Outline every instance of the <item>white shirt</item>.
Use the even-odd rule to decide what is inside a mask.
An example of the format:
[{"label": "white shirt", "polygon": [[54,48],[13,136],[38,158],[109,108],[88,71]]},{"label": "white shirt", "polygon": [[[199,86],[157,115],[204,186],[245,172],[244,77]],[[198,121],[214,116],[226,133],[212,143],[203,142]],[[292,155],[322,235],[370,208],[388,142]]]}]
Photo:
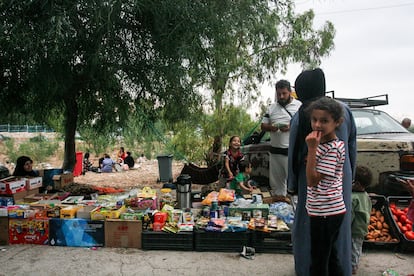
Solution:
[{"label": "white shirt", "polygon": [[[289,114],[283,106],[276,102],[270,105],[266,114],[262,119],[262,123],[274,125],[283,124],[289,125],[291,119],[300,107],[302,103],[294,98],[293,97],[291,102],[284,107],[290,112],[291,116]],[[278,131],[274,132],[270,132],[271,142],[272,147],[284,148],[288,148],[289,142],[289,137],[290,131],[285,132]]]}]

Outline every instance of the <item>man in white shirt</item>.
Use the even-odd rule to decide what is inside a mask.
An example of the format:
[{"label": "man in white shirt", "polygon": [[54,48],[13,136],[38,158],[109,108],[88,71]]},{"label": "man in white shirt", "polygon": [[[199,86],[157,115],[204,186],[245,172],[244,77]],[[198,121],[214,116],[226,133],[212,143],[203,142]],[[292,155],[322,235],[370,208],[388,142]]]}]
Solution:
[{"label": "man in white shirt", "polygon": [[264,131],[270,131],[271,145],[272,146],[269,158],[269,184],[274,195],[281,196],[286,196],[287,190],[287,182],[286,184],[288,169],[288,152],[290,128],[290,121],[293,116],[298,110],[302,103],[294,98],[293,97],[290,83],[286,80],[279,80],[276,84],[276,102],[269,106],[267,112],[262,119],[261,128]]}]

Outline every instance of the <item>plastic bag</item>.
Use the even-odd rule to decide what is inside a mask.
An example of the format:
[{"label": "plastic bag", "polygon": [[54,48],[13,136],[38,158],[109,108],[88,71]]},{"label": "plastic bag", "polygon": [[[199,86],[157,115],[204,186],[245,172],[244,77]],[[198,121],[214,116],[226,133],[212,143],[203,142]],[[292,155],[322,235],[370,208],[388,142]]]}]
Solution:
[{"label": "plastic bag", "polygon": [[219,193],[215,191],[213,191],[211,192],[207,195],[205,199],[203,199],[201,203],[203,204],[201,205],[212,205],[210,204],[214,201],[218,201],[217,200]]},{"label": "plastic bag", "polygon": [[235,197],[235,191],[231,189],[229,189],[221,188],[218,197],[218,201],[223,202],[233,202]]}]

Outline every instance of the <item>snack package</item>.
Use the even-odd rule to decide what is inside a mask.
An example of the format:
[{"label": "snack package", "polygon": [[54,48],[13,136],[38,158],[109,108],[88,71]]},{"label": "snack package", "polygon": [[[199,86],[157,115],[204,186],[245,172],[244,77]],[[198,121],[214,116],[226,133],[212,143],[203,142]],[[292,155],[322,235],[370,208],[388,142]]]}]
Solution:
[{"label": "snack package", "polygon": [[205,199],[203,199],[202,204],[203,205],[212,205],[210,204],[214,201],[217,201],[219,194],[218,192],[214,191],[213,191],[209,193]]},{"label": "snack package", "polygon": [[235,197],[235,191],[231,189],[229,189],[221,188],[218,196],[218,200],[221,202],[233,202]]}]

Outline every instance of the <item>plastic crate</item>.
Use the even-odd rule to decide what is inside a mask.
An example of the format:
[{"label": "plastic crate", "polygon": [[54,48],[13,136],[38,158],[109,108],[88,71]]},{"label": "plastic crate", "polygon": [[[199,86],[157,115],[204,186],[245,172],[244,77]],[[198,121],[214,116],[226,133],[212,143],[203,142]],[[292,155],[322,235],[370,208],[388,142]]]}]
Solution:
[{"label": "plastic crate", "polygon": [[194,233],[194,247],[196,251],[202,251],[225,252],[241,252],[244,245],[245,246],[250,246],[250,232],[211,232],[200,230],[196,230]]},{"label": "plastic crate", "polygon": [[[398,227],[393,215],[391,215],[392,225],[396,228],[400,239],[399,250],[399,251],[404,252],[414,252],[414,240],[408,240]],[[413,197],[407,196],[402,196],[398,197],[390,196],[387,198],[388,204],[389,213],[392,214],[391,210],[389,206],[390,203],[394,203],[399,209],[404,208],[409,206],[411,202],[412,198]]]},{"label": "plastic crate", "polygon": [[261,253],[292,253],[291,231],[285,232],[273,232],[269,233],[257,231],[253,231],[251,234],[251,247],[255,248],[256,252]]},{"label": "plastic crate", "polygon": [[168,233],[164,232],[144,231],[142,234],[142,250],[169,250],[186,251],[190,251],[194,250],[193,237],[193,232],[188,232]]},{"label": "plastic crate", "polygon": [[392,221],[392,216],[389,210],[387,201],[386,197],[378,195],[370,195],[372,206],[374,209],[381,211],[382,215],[384,215],[384,220],[389,226],[389,232],[393,238],[395,238],[399,241],[395,242],[372,241],[364,240],[363,244],[363,248],[368,249],[378,249],[393,250],[397,250],[400,243],[400,239],[395,225]]}]

